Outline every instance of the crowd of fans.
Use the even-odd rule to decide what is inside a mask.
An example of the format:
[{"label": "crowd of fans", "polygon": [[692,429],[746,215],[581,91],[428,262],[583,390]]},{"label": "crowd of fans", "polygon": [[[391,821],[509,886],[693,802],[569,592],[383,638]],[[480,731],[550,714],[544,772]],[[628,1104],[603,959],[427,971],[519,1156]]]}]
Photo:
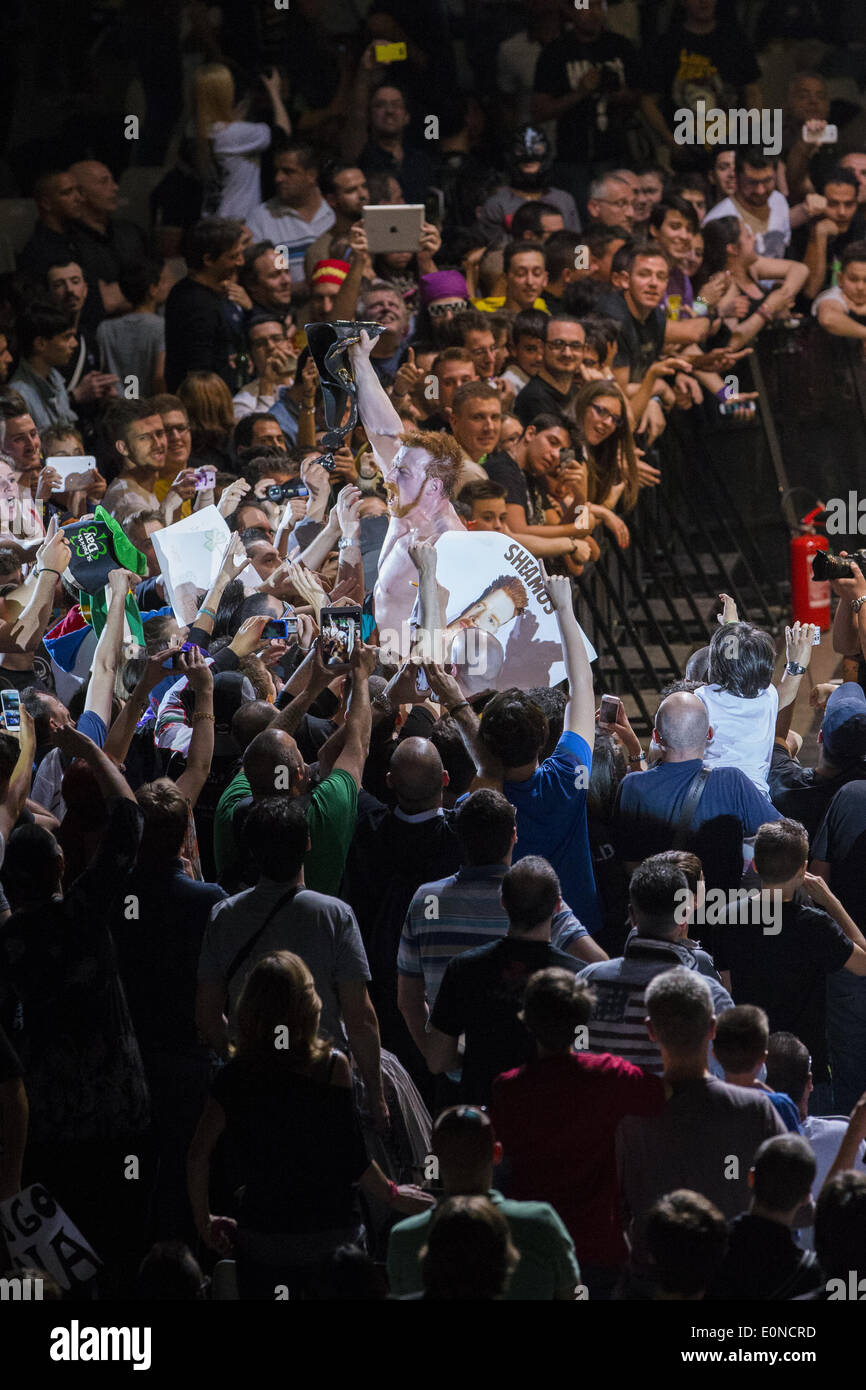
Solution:
[{"label": "crowd of fans", "polygon": [[[708,427],[753,417],[749,358],[761,333],[800,314],[859,353],[866,336],[866,104],[830,96],[843,47],[816,5],[799,5],[791,33],[770,4],[748,36],[717,0],[684,0],[654,43],[643,47],[613,26],[630,5],[527,0],[522,15],[480,3],[498,41],[483,47],[436,3],[375,2],[362,29],[337,36],[304,0],[253,25],[241,5],[177,30],[187,73],[175,112],[143,59],[153,161],[165,163],[145,226],[118,215],[119,184],[93,144],[67,166],[31,170],[36,225],[0,284],[0,1032],[0,1202],[44,1184],[101,1262],[71,1297],[306,1299],[818,1299],[860,1266],[866,1238],[866,902],[866,578],[856,562],[834,585],[833,643],[843,678],[810,689],[821,730],[812,767],[791,724],[816,634],[808,623],[787,628],[780,677],[776,641],[724,596],[714,629],[661,700],[645,747],[617,698],[602,707],[576,617],[577,579],[630,540],[629,513],[662,478],[664,433],[672,412],[693,411]],[[436,448],[437,476],[467,531],[511,536],[544,566],[567,674],[558,687],[466,692],[449,661],[416,650],[399,666],[380,647],[372,595],[397,490],[361,420],[324,467],[325,403],[305,324],[376,322],[368,360],[415,448]],[[213,505],[231,530],[214,580],[184,624],[166,584],[159,533]],[[677,143],[681,108],[769,108],[765,82],[779,93],[780,145]],[[364,206],[425,205],[415,250],[370,252]],[[362,641],[337,665],[319,614],[341,604],[362,609]],[[95,518],[104,540],[99,583],[84,589],[76,534]],[[409,549],[421,589],[436,553],[420,538]]]}]

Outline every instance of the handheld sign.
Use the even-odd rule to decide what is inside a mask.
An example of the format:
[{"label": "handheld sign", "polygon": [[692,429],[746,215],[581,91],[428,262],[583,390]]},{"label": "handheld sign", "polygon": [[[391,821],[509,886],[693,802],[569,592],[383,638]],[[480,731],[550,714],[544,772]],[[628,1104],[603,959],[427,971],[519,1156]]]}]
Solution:
[{"label": "handheld sign", "polygon": [[[446,591],[443,659],[457,666],[457,679],[466,694],[477,693],[485,688],[504,689],[514,686],[524,689],[553,686],[566,677],[555,609],[547,592],[539,563],[525,548],[503,534],[451,531],[442,535],[436,543],[438,584]],[[596,660],[596,652],[581,629],[581,635],[590,661]]]}]

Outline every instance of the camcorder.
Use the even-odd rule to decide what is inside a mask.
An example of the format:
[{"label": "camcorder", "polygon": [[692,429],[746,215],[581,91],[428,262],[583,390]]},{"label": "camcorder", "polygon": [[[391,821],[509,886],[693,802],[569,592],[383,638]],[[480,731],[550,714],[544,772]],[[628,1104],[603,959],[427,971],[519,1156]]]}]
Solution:
[{"label": "camcorder", "polygon": [[296,615],[277,619],[270,620],[265,625],[261,635],[263,639],[289,641],[297,638],[298,630],[298,620]]},{"label": "camcorder", "polygon": [[287,482],[282,484],[271,484],[265,490],[265,498],[272,503],[278,503],[287,501],[297,498],[308,498],[309,490],[304,484],[297,482]]},{"label": "camcorder", "polygon": [[866,550],[859,550],[846,556],[837,556],[822,550],[813,552],[812,571],[813,578],[820,581],[852,578],[851,560],[855,562],[862,570],[866,570]]}]

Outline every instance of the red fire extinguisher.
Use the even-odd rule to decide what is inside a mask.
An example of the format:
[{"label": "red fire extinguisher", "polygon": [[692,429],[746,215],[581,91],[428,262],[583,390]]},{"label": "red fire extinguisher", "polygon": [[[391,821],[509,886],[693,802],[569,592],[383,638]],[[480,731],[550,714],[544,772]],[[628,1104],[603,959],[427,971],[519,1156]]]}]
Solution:
[{"label": "red fire extinguisher", "polygon": [[819,505],[801,520],[802,533],[793,537],[790,542],[791,592],[793,620],[817,625],[823,632],[829,628],[831,622],[830,589],[829,581],[818,581],[813,576],[812,569],[814,556],[817,551],[825,551],[830,547],[826,536],[816,534],[815,519],[824,509]]}]

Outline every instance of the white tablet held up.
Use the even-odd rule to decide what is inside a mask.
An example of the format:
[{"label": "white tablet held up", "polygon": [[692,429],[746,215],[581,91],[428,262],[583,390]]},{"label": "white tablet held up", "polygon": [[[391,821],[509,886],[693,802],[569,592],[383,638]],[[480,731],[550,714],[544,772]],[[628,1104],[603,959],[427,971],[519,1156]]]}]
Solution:
[{"label": "white tablet held up", "polygon": [[412,205],[365,205],[363,221],[369,249],[372,254],[390,252],[417,252],[424,215],[424,204]]},{"label": "white tablet held up", "polygon": [[98,470],[95,456],[53,456],[45,459],[45,465],[54,469],[59,475],[60,483],[53,486],[52,492],[63,492],[66,488],[69,478],[77,474],[86,474],[91,470]]}]

